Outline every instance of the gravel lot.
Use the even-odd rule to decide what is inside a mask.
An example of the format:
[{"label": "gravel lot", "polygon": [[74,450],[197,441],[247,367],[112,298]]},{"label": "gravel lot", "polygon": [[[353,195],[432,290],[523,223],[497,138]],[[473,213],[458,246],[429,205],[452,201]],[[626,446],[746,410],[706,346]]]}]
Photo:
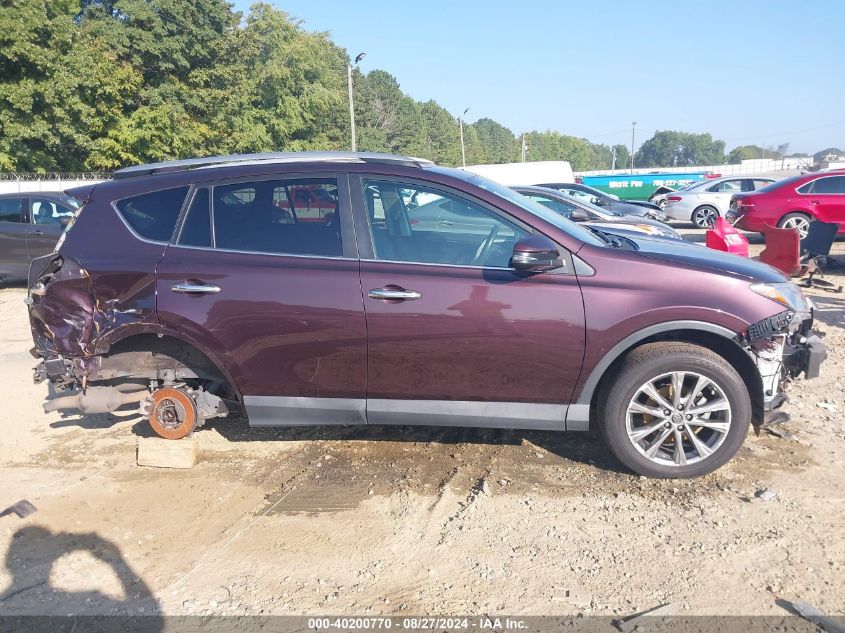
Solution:
[{"label": "gravel lot", "polygon": [[[804,600],[831,614],[845,614],[845,539],[842,516],[845,505],[845,296],[813,291],[830,354],[820,379],[792,386],[786,437],[752,434],[735,460],[715,474],[695,481],[653,481],[621,472],[595,434],[557,434],[406,428],[249,430],[242,419],[218,420],[196,434],[202,461],[190,471],[142,468],[134,464],[137,438],[151,433],[145,423],[130,412],[85,417],[45,415],[39,406],[47,388],[32,384],[29,334],[22,287],[0,288],[0,373],[5,378],[0,469],[2,507],[26,497],[39,508],[31,517],[0,517],[0,615],[60,613],[273,614],[626,614],[668,602],[679,603],[684,614],[782,614],[775,599]],[[694,240],[702,234],[680,226]]]}]

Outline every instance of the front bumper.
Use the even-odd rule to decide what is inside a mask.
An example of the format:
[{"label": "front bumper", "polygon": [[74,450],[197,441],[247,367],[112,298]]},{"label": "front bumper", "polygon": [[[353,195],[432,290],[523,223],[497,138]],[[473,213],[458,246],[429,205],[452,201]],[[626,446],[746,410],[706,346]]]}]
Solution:
[{"label": "front bumper", "polygon": [[768,411],[780,406],[787,400],[786,389],[788,383],[802,375],[807,379],[817,378],[820,374],[821,365],[827,356],[826,347],[819,336],[812,332],[813,318],[812,313],[798,313],[787,310],[752,324],[741,337],[742,343],[754,362],[760,374],[763,390],[764,409]]}]

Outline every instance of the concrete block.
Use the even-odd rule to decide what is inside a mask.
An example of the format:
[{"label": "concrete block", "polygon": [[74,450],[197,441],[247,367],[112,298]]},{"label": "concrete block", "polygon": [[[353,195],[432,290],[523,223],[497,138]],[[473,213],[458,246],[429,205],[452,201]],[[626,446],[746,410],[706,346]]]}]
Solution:
[{"label": "concrete block", "polygon": [[192,436],[177,440],[169,440],[157,437],[139,438],[137,449],[137,465],[164,468],[176,468],[185,469],[193,467],[198,462],[198,449],[196,439]]}]

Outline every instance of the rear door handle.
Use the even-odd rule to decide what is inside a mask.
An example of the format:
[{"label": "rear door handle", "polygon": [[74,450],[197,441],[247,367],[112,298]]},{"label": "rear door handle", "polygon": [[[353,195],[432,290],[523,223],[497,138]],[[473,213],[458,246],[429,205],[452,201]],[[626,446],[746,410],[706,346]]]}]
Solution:
[{"label": "rear door handle", "polygon": [[41,230],[34,230],[33,229],[32,234],[38,236],[43,236],[44,234],[45,233]]},{"label": "rear door handle", "polygon": [[813,204],[820,204],[823,202],[820,200],[811,200],[810,202]]},{"label": "rear door handle", "polygon": [[397,287],[386,287],[373,289],[368,292],[368,296],[373,299],[380,300],[389,300],[398,301],[415,300],[419,299],[423,296],[420,292],[412,290],[407,290]]},{"label": "rear door handle", "polygon": [[199,283],[181,282],[173,285],[170,289],[174,292],[188,294],[214,294],[219,293],[221,290],[220,286]]}]

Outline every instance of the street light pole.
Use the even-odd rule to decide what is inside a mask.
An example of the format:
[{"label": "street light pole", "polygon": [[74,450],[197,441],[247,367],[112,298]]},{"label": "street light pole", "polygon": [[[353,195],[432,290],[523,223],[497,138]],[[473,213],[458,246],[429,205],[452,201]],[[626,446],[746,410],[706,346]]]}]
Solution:
[{"label": "street light pole", "polygon": [[459,118],[460,134],[461,151],[462,159],[462,166],[466,168],[466,161],[464,140],[463,129],[463,119],[470,108],[468,106]]},{"label": "street light pole", "polygon": [[631,151],[630,155],[631,161],[631,172],[633,175],[634,169],[634,155],[635,133],[635,128],[638,122],[634,121],[632,123],[632,132]]},{"label": "street light pole", "polygon": [[[348,96],[351,132],[351,150],[356,153],[357,150],[356,127],[354,110],[353,87],[353,64],[348,62],[347,69]],[[354,61],[355,67],[364,58],[365,54],[362,52],[357,55]]]}]

